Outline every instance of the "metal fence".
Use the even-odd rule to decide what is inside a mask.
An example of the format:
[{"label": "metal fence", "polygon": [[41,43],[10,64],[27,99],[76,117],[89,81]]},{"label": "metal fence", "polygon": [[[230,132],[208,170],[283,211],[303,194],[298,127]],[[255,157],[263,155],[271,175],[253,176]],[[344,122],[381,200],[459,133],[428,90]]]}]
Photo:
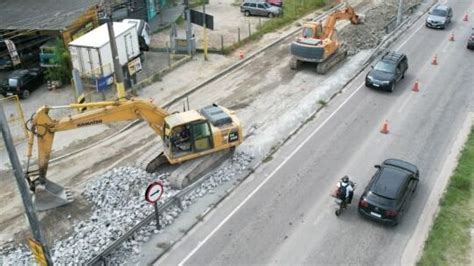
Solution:
[{"label": "metal fence", "polygon": [[[20,142],[24,141],[28,138],[28,134],[25,125],[26,120],[25,119],[23,109],[21,104],[17,95],[13,95],[5,98],[0,99],[2,105],[7,106],[7,108],[4,108],[6,113],[7,121],[11,131],[14,143],[16,144]],[[3,149],[5,147],[3,142],[0,142],[0,149]]]}]

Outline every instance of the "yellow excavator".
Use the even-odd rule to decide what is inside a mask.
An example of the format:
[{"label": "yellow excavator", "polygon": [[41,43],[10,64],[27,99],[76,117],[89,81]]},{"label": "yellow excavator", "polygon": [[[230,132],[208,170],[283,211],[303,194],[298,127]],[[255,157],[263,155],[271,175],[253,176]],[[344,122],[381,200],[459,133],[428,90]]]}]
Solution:
[{"label": "yellow excavator", "polygon": [[[243,142],[243,138],[241,124],[235,113],[215,103],[199,110],[192,110],[170,114],[150,101],[143,99],[133,98],[131,99],[79,104],[72,104],[64,106],[43,106],[37,110],[27,124],[29,131],[26,172],[26,178],[31,189],[34,193],[34,202],[37,210],[41,211],[72,203],[71,195],[61,186],[46,178],[55,132],[71,130],[104,123],[140,119],[144,120],[163,141],[163,153],[149,163],[145,169],[149,172],[154,172],[163,163],[176,164],[222,150],[233,149]],[[79,109],[84,107],[93,109],[59,119],[54,119],[47,113],[55,109]],[[33,170],[29,169],[35,138],[37,142],[38,158],[37,157],[38,169]]]},{"label": "yellow excavator", "polygon": [[296,71],[303,62],[317,63],[316,72],[319,74],[325,74],[332,67],[344,59],[347,55],[347,51],[342,48],[342,44],[335,38],[335,26],[337,21],[345,19],[349,20],[353,24],[360,24],[362,21],[361,17],[357,15],[351,6],[341,10],[337,10],[326,18],[324,26],[322,22],[311,21],[304,24],[302,30],[301,36],[290,44],[290,52],[292,56],[290,63],[290,68]]}]

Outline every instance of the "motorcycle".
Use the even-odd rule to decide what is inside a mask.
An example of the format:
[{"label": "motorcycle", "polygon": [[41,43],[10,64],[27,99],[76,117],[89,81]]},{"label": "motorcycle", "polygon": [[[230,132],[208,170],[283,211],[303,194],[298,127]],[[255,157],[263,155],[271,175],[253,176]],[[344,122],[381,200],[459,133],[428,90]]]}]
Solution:
[{"label": "motorcycle", "polygon": [[[344,200],[341,199],[339,194],[340,192],[339,188],[335,188],[337,189],[330,195],[335,198],[336,207],[335,214],[337,216],[341,215],[348,205],[347,200],[348,199]],[[353,193],[354,193],[356,185],[356,183],[352,182],[350,183],[352,183]]]}]

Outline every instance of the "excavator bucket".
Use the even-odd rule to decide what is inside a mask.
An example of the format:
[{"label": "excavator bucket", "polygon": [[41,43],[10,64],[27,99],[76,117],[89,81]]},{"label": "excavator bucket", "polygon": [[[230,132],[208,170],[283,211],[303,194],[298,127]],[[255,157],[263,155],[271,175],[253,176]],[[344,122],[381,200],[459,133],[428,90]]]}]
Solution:
[{"label": "excavator bucket", "polygon": [[61,206],[66,205],[73,202],[72,193],[68,190],[57,184],[49,180],[45,180],[47,181],[43,184],[36,186],[34,195],[33,202],[37,211],[44,211],[52,209]]}]

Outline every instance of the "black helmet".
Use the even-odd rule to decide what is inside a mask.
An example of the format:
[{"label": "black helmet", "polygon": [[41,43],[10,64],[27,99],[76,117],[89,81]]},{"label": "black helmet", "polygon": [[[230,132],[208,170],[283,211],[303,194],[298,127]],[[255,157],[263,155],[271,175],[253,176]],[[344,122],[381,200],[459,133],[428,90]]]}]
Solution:
[{"label": "black helmet", "polygon": [[346,175],[342,177],[341,180],[343,183],[348,183],[349,181],[349,177]]}]

